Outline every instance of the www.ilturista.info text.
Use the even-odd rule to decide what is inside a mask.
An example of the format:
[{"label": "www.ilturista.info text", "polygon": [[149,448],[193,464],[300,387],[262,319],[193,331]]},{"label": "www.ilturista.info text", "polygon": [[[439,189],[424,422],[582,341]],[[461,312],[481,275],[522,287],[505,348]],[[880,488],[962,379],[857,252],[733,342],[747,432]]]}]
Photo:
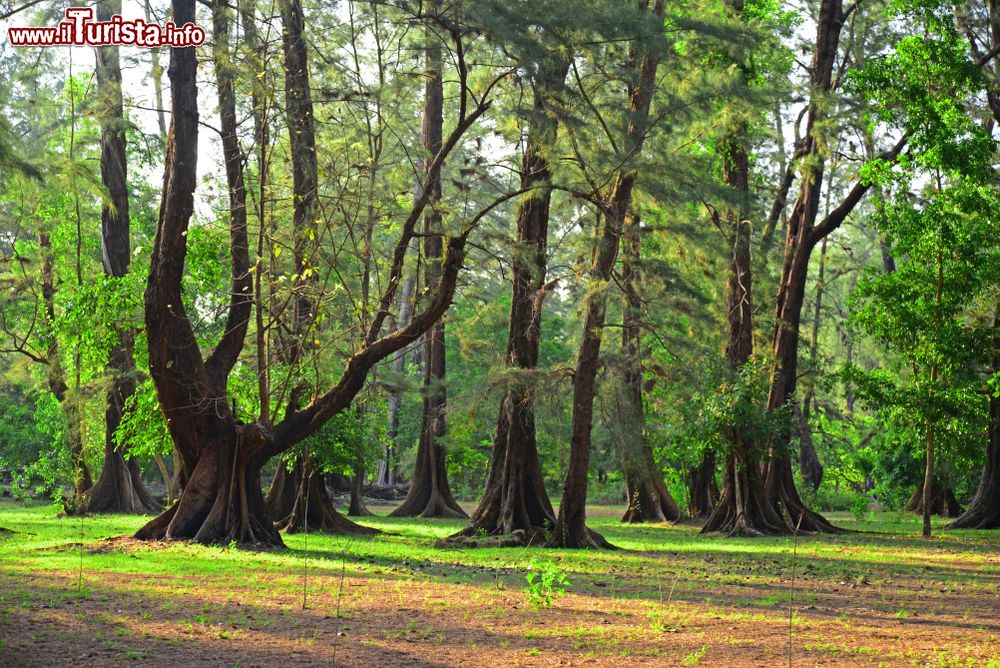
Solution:
[{"label": "www.ilturista.info text", "polygon": [[93,7],[73,7],[65,10],[65,18],[54,27],[10,27],[8,33],[11,46],[90,46],[113,45],[147,47],[185,47],[201,45],[205,39],[205,30],[189,22],[178,28],[173,21],[162,26],[147,22],[142,19],[126,20],[119,15],[113,15],[109,21],[93,21]]}]

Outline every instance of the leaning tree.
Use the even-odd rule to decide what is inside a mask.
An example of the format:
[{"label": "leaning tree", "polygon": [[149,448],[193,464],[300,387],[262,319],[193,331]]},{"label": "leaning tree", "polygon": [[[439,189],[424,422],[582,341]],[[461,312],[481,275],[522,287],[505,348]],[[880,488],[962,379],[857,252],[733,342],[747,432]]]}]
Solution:
[{"label": "leaning tree", "polygon": [[[187,248],[187,233],[194,209],[199,121],[198,117],[195,48],[172,48],[170,62],[172,126],[169,135],[164,185],[145,298],[145,318],[149,343],[150,371],[170,434],[190,476],[177,503],[137,531],[137,539],[193,539],[201,542],[232,541],[247,544],[281,545],[281,538],[268,517],[260,484],[260,473],[264,464],[314,433],[335,414],[347,407],[363,386],[372,366],[413,342],[442,316],[452,299],[469,235],[489,212],[524,191],[502,193],[468,217],[457,233],[445,240],[439,279],[421,308],[405,326],[383,335],[382,326],[390,315],[414,230],[430,200],[426,187],[398,226],[385,284],[370,324],[347,356],[343,373],[325,392],[313,394],[303,406],[289,405],[280,421],[272,422],[266,414],[246,424],[237,420],[227,396],[228,379],[244,347],[251,305],[235,291],[229,302],[226,330],[209,354],[202,353],[186,311],[182,286]],[[468,81],[462,40],[468,35],[458,28],[449,35],[456,40],[455,56],[462,74],[459,86],[460,113],[438,152],[430,158],[426,179],[434,179],[464,135],[490,107],[492,96],[506,71],[484,83],[474,92]],[[234,282],[240,279],[236,266],[248,266],[248,249],[237,226],[231,226]],[[174,21],[181,26],[195,19],[195,0],[173,0]]]},{"label": "leaning tree", "polygon": [[[593,252],[587,274],[587,292],[583,300],[584,322],[573,378],[571,439],[568,471],[564,482],[562,499],[550,543],[553,547],[612,547],[601,535],[586,526],[586,504],[596,384],[608,302],[608,292],[626,219],[629,215],[639,172],[632,161],[639,156],[651,126],[650,108],[656,86],[656,73],[665,48],[660,33],[660,40],[643,43],[634,41],[627,67],[631,75],[628,87],[628,120],[625,132],[627,142],[623,150],[625,156],[606,193],[594,192],[600,211],[595,231]],[[648,26],[662,27],[665,7],[664,0],[639,2],[640,11],[647,12]]]}]

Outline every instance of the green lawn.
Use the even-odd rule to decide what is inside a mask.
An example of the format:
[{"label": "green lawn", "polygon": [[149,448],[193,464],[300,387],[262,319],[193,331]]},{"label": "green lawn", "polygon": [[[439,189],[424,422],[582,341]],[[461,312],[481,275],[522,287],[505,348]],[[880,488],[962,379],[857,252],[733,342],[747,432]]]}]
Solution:
[{"label": "green lawn", "polygon": [[[1000,666],[1000,532],[938,532],[932,541],[920,540],[918,517],[884,513],[864,523],[839,514],[832,517],[841,526],[865,531],[835,536],[799,536],[793,561],[791,538],[733,539],[701,536],[693,526],[622,526],[617,521],[619,508],[593,507],[591,525],[623,550],[598,552],[514,548],[438,549],[433,542],[461,527],[460,521],[394,519],[378,515],[364,521],[388,533],[370,538],[289,534],[285,551],[252,552],[224,547],[103,539],[133,532],[144,520],[133,515],[59,519],[51,506],[0,503],[0,541],[0,665],[118,665],[125,660],[146,665],[578,665],[648,665],[788,665],[789,644],[794,665],[899,665]],[[549,608],[530,603],[526,575],[534,570],[561,574],[570,582]]]}]

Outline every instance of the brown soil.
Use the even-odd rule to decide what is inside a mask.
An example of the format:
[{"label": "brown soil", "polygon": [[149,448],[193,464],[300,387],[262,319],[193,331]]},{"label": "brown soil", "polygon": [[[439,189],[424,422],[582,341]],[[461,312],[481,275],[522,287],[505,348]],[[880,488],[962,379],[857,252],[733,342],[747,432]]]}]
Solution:
[{"label": "brown soil", "polygon": [[[143,576],[138,582],[116,573],[85,572],[83,596],[76,596],[77,572],[40,571],[19,582],[0,574],[0,601],[16,600],[16,590],[29,586],[36,595],[0,618],[0,666],[119,666],[125,663],[152,666],[379,666],[655,666],[678,665],[739,666],[787,665],[789,642],[787,602],[791,583],[774,583],[773,593],[754,588],[684,587],[681,600],[639,600],[629,597],[629,582],[592,583],[611,596],[568,594],[547,610],[526,606],[522,593],[500,585],[461,585],[401,578],[398,572],[374,568],[370,577],[345,576],[330,571],[311,573],[305,610],[300,595],[290,595],[302,573],[276,576],[273,588],[250,574],[244,583],[213,576]],[[795,598],[814,602],[795,605],[796,620],[792,628],[792,664],[798,666],[917,665],[986,665],[1000,657],[1000,597],[965,596],[960,589],[923,590],[917,582],[865,583],[819,583],[806,580],[795,585]],[[770,610],[735,604],[740,596],[765,597],[770,593],[784,601]],[[912,589],[907,618],[898,618],[894,590]],[[734,604],[709,606],[696,601],[707,596]],[[113,542],[127,554],[138,548],[125,540]]]}]

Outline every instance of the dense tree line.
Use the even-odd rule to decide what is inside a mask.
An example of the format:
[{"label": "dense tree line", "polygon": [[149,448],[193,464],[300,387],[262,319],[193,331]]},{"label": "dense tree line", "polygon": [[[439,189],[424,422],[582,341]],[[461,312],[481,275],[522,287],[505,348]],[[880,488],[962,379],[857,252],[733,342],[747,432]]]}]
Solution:
[{"label": "dense tree line", "polygon": [[[955,527],[1000,527],[1000,302],[1000,211],[996,134],[1000,116],[1000,8],[991,0],[966,4],[821,0],[787,7],[768,0],[675,3],[347,0],[334,8],[297,0],[276,3],[176,0],[141,7],[148,20],[199,23],[209,35],[200,48],[0,49],[0,212],[2,369],[0,480],[8,494],[51,493],[71,512],[157,512],[138,537],[280,545],[282,531],[372,532],[336,510],[330,487],[350,493],[350,516],[366,515],[365,493],[402,497],[395,516],[467,517],[458,499],[478,502],[455,542],[493,537],[504,544],[609,547],[586,523],[587,502],[620,503],[624,522],[702,521],[705,531],[745,535],[840,531],[823,512],[905,507],[922,513],[927,537],[932,513],[952,514]],[[12,16],[42,25],[62,11],[43,2]],[[122,13],[122,0],[100,0],[98,19]]]}]

